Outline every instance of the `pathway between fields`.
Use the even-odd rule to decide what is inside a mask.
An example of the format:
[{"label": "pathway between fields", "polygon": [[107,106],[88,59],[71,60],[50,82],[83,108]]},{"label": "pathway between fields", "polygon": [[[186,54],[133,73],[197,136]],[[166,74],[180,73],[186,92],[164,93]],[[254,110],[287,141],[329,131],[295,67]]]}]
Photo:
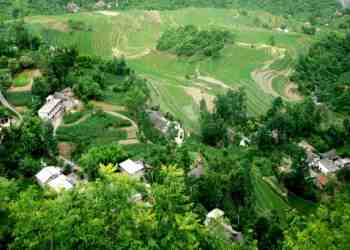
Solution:
[{"label": "pathway between fields", "polygon": [[17,111],[7,100],[3,95],[1,91],[0,92],[0,101],[2,105],[10,110],[18,116],[19,120],[20,124],[21,123],[23,119],[22,115],[18,112]]}]

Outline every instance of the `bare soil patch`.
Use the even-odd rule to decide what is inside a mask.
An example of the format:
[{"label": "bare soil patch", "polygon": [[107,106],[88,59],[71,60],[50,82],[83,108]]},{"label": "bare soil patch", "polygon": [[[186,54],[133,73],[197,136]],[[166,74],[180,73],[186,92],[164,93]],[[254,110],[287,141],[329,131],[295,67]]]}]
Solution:
[{"label": "bare soil patch", "polygon": [[145,14],[145,16],[151,20],[151,21],[159,24],[162,23],[162,19],[159,11],[146,11]]},{"label": "bare soil patch", "polygon": [[127,111],[126,107],[122,106],[120,106],[109,104],[104,102],[96,101],[92,101],[91,103],[96,107],[100,108],[105,111],[118,112],[120,112]]},{"label": "bare soil patch", "polygon": [[121,14],[119,12],[115,11],[97,11],[98,14],[101,14],[107,16],[115,16],[113,17],[118,16]]},{"label": "bare soil patch", "polygon": [[30,83],[26,85],[21,87],[17,87],[13,86],[7,91],[11,92],[20,92],[31,91],[33,82],[35,78],[41,77],[42,75],[41,71],[38,69],[27,69],[20,73],[20,74],[24,74],[30,79]]},{"label": "bare soil patch", "polygon": [[211,95],[207,93],[203,90],[195,87],[184,87],[185,91],[187,95],[191,96],[197,105],[200,105],[200,103],[203,99],[206,102],[208,110],[211,112],[214,110],[214,106],[215,96]]},{"label": "bare soil patch", "polygon": [[59,155],[64,158],[67,159],[71,159],[71,155],[74,151],[76,147],[77,146],[71,143],[64,142],[60,142],[58,145]]},{"label": "bare soil patch", "polygon": [[284,92],[284,96],[290,100],[296,101],[300,101],[304,99],[303,98],[298,91],[296,84],[291,82],[287,82],[289,83],[285,86]]}]

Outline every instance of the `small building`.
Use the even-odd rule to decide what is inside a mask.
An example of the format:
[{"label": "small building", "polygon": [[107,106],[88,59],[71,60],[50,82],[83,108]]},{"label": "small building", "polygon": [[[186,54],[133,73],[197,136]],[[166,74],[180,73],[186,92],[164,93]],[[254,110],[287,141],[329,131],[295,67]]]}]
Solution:
[{"label": "small building", "polygon": [[38,114],[41,119],[45,121],[53,122],[63,116],[65,112],[70,110],[77,106],[79,103],[78,101],[74,99],[74,95],[71,89],[70,88],[66,88],[60,92],[57,92],[52,95],[48,96],[46,99],[46,103],[39,109]]},{"label": "small building", "polygon": [[66,8],[68,12],[72,13],[76,13],[79,12],[80,8],[76,3],[72,2],[68,3]]},{"label": "small building", "polygon": [[139,161],[134,161],[130,159],[127,160],[119,164],[121,171],[127,173],[129,176],[137,178],[141,178],[144,174],[145,166],[143,162]]},{"label": "small building", "polygon": [[206,219],[204,223],[207,226],[214,221],[217,221],[224,218],[224,212],[221,210],[217,208],[214,209],[207,214]]},{"label": "small building", "polygon": [[70,181],[68,177],[62,174],[62,170],[61,169],[57,167],[50,166],[44,168],[35,176],[40,186],[44,187],[47,186],[58,193],[59,192],[63,190],[68,190],[73,188],[74,184]]},{"label": "small building", "polygon": [[11,126],[12,122],[11,118],[7,117],[3,117],[1,118],[0,119],[0,133],[1,131],[1,130],[5,128],[9,128]]},{"label": "small building", "polygon": [[318,166],[317,166],[320,171],[325,174],[329,174],[335,172],[339,169],[333,161],[328,159],[323,159],[318,162]]},{"label": "small building", "polygon": [[170,121],[166,118],[163,116],[161,112],[157,111],[150,110],[148,113],[151,122],[155,128],[165,135],[168,135],[175,131],[175,135],[174,140],[176,144],[180,145],[184,142],[185,136],[185,131],[182,127],[180,123],[176,121]]},{"label": "small building", "polygon": [[96,2],[95,7],[97,9],[102,9],[106,7],[106,5],[105,1],[101,0],[100,0]]},{"label": "small building", "polygon": [[74,187],[72,183],[69,181],[68,177],[62,174],[55,178],[46,184],[49,186],[49,187],[58,193],[63,190],[69,190],[73,188]]},{"label": "small building", "polygon": [[43,120],[46,121],[52,121],[63,115],[65,111],[65,109],[63,105],[63,100],[59,99],[57,99],[53,96],[49,96],[48,98],[47,96],[46,102],[43,107],[40,108],[38,112],[39,117]]},{"label": "small building", "polygon": [[215,209],[208,213],[205,220],[204,224],[208,227],[215,232],[215,230],[220,230],[227,239],[239,242],[243,242],[243,236],[241,232],[235,231],[231,225],[225,222],[224,213],[223,211],[217,208],[215,208]]},{"label": "small building", "polygon": [[250,146],[248,145],[252,142],[251,141],[248,137],[243,136],[240,142],[239,146],[241,147],[245,147]]}]

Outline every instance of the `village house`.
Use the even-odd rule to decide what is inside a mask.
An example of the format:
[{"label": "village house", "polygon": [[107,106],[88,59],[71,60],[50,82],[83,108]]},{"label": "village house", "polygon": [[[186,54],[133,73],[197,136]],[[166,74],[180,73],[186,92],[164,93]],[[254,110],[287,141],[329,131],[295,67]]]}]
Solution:
[{"label": "village house", "polygon": [[350,159],[348,158],[342,158],[337,155],[336,150],[332,150],[325,153],[319,154],[318,154],[314,152],[316,150],[312,146],[305,142],[301,142],[303,143],[299,143],[299,146],[305,149],[307,157],[306,161],[310,168],[322,173],[322,174],[327,175],[335,172],[345,167],[346,167],[350,166]]},{"label": "village house", "polygon": [[68,12],[73,13],[77,13],[80,9],[80,8],[76,3],[72,2],[68,3],[66,8]]},{"label": "village house", "polygon": [[176,134],[174,140],[176,144],[181,145],[183,142],[185,138],[185,132],[180,123],[176,121],[170,121],[161,114],[161,112],[157,111],[150,110],[148,113],[150,119],[154,127],[162,133],[162,134],[167,135],[173,131],[175,131]]},{"label": "village house", "polygon": [[70,110],[72,109],[79,104],[79,102],[73,98],[73,94],[72,89],[68,88],[66,89],[65,89],[61,92],[56,92],[55,94],[51,95],[46,98],[46,103],[40,109],[38,112],[39,117],[43,120],[46,121],[53,122],[64,115],[65,112]]},{"label": "village house", "polygon": [[97,9],[102,9],[106,7],[106,3],[102,0],[100,0],[96,2],[95,7]]},{"label": "village house", "polygon": [[202,155],[200,154],[199,154],[193,165],[193,168],[188,172],[187,176],[190,177],[199,178],[203,176],[205,172],[204,167],[204,160]]},{"label": "village house", "polygon": [[3,128],[7,128],[10,127],[13,121],[12,122],[11,118],[7,117],[4,117],[0,118],[0,133]]},{"label": "village house", "polygon": [[243,236],[241,232],[239,232],[235,231],[231,225],[225,222],[224,213],[223,211],[217,208],[215,208],[207,214],[204,224],[209,228],[213,230],[218,230],[222,231],[227,238],[231,240],[239,242],[243,241]]},{"label": "village house", "polygon": [[73,188],[75,183],[74,180],[71,179],[63,174],[62,175],[62,170],[58,167],[50,166],[44,168],[38,173],[35,176],[40,186],[45,187],[47,186],[53,190],[58,193],[62,191],[63,190],[68,190]]},{"label": "village house", "polygon": [[122,172],[126,173],[130,176],[134,178],[138,179],[142,178],[144,174],[145,166],[143,162],[139,161],[134,161],[130,159],[127,160],[119,164],[119,166]]}]

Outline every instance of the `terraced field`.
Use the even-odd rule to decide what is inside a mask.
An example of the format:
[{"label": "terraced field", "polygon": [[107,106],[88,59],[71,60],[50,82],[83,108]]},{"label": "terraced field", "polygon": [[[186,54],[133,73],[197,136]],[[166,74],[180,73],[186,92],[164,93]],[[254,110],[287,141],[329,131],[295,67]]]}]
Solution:
[{"label": "terraced field", "polygon": [[[218,9],[202,9],[190,8],[181,10],[160,12],[156,11],[90,12],[57,16],[39,16],[26,19],[33,31],[41,33],[45,39],[52,44],[63,45],[76,45],[82,54],[102,56],[106,58],[124,56],[135,70],[149,80],[152,91],[152,101],[160,105],[162,110],[170,112],[183,121],[188,128],[196,130],[200,99],[204,98],[211,107],[215,94],[232,89],[244,87],[247,93],[249,110],[252,115],[257,115],[266,111],[269,107],[274,95],[265,90],[264,86],[252,78],[253,71],[272,65],[275,60],[280,59],[282,55],[275,51],[285,51],[293,56],[297,50],[302,49],[309,38],[299,33],[293,32],[301,24],[262,12],[250,12],[242,16],[238,10]],[[177,26],[191,24],[204,28],[217,27],[228,29],[236,34],[236,44],[226,47],[219,58],[202,60],[178,58],[173,55],[156,51],[155,47],[158,39],[163,31],[171,26]],[[80,21],[84,23],[87,28],[80,31],[70,29],[68,20]],[[284,83],[279,80],[278,84],[269,84],[278,87],[277,95],[283,95]],[[287,24],[290,30],[288,33],[276,30],[283,24]],[[276,43],[273,47],[265,45],[270,42],[272,35]]]}]

